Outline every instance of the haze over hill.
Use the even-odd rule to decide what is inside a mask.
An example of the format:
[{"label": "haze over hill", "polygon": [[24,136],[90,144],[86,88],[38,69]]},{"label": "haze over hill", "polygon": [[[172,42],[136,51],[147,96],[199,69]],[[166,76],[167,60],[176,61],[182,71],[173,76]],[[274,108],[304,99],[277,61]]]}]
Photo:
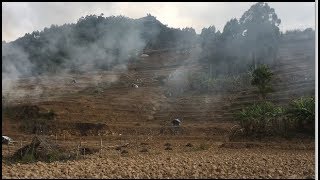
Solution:
[{"label": "haze over hill", "polygon": [[[43,74],[50,74],[76,72],[83,72],[101,69],[107,70],[118,69],[126,70],[128,62],[134,61],[137,56],[147,50],[171,49],[176,48],[185,49],[189,49],[193,47],[198,47],[202,49],[192,56],[193,60],[200,61],[212,64],[217,74],[242,72],[247,69],[248,65],[254,59],[265,62],[275,58],[280,40],[290,36],[290,32],[286,34],[281,34],[278,27],[281,23],[274,9],[263,3],[259,3],[254,5],[246,12],[242,16],[239,20],[233,19],[226,23],[223,31],[216,31],[214,25],[203,29],[199,36],[193,28],[175,29],[162,24],[157,18],[149,14],[145,17],[137,19],[133,19],[122,16],[116,16],[104,17],[102,15],[90,15],[79,19],[77,23],[58,26],[54,25],[41,31],[35,31],[9,43],[2,42],[2,84],[4,88],[10,89],[13,79],[21,77]],[[297,36],[303,33],[305,36],[314,37],[314,31],[309,28],[304,32],[298,33]]]}]

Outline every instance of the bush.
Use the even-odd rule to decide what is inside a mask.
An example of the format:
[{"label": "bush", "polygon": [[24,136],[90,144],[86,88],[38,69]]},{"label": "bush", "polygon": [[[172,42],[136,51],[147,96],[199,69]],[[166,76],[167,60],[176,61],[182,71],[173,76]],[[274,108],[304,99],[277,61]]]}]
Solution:
[{"label": "bush", "polygon": [[274,131],[273,127],[271,127],[278,122],[280,118],[283,113],[283,109],[281,107],[277,107],[273,104],[270,102],[261,102],[263,103],[254,104],[243,109],[240,112],[236,113],[236,119],[240,121],[240,126],[245,129],[245,133],[247,136],[256,135],[264,135],[273,131]]},{"label": "bush", "polygon": [[315,101],[313,97],[296,99],[292,101],[287,108],[278,107],[271,103],[267,101],[252,105],[245,108],[235,114],[235,118],[240,121],[240,126],[244,128],[244,132],[246,136],[280,135],[287,138],[292,136],[296,131],[300,132],[314,135],[315,131]]},{"label": "bush", "polygon": [[286,113],[287,117],[295,122],[296,129],[299,131],[314,134],[315,130],[315,101],[314,97],[301,97],[301,98],[294,100],[290,103],[288,108],[286,109]]}]

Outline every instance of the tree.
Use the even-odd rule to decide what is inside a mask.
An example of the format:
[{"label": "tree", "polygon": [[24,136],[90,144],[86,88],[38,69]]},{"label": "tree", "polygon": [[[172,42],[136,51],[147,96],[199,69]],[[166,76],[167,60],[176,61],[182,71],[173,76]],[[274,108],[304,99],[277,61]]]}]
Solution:
[{"label": "tree", "polygon": [[272,86],[270,84],[273,74],[270,70],[268,66],[263,64],[264,65],[261,65],[252,72],[252,76],[251,83],[253,86],[257,86],[259,94],[260,94],[263,99],[265,99],[268,92],[273,92]]},{"label": "tree", "polygon": [[212,49],[214,45],[215,41],[215,36],[216,30],[215,26],[211,26],[207,28],[203,28],[200,35],[201,41],[201,47],[205,49],[208,48]]},{"label": "tree", "polygon": [[234,18],[229,21],[228,21],[224,27],[222,35],[222,39],[226,41],[230,39],[235,39],[237,37],[241,30],[241,25],[239,23],[237,19]]},{"label": "tree", "polygon": [[254,61],[259,60],[266,62],[271,59],[271,61],[275,59],[278,48],[278,44],[280,39],[280,35],[279,26],[281,22],[276,13],[274,9],[269,7],[267,3],[260,2],[251,6],[250,9],[243,14],[239,21],[243,31],[246,31],[246,44],[245,42],[247,53],[252,57]]}]

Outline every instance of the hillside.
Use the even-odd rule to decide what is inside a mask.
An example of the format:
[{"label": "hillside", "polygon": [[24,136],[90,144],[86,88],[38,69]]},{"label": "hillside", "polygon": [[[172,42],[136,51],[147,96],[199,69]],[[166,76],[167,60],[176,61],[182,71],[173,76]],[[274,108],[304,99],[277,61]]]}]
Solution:
[{"label": "hillside", "polygon": [[[35,105],[45,112],[51,110],[57,115],[50,128],[60,131],[68,130],[74,133],[78,132],[75,123],[102,123],[108,126],[108,132],[119,131],[125,134],[135,130],[142,134],[149,133],[151,128],[154,134],[158,134],[163,126],[167,124],[174,118],[182,118],[186,133],[190,135],[205,134],[226,133],[228,128],[235,123],[232,113],[246,105],[254,102],[257,98],[252,88],[240,90],[234,93],[213,93],[197,94],[183,93],[178,95],[168,96],[168,86],[162,81],[178,69],[182,67],[191,71],[202,71],[203,66],[193,55],[199,53],[199,49],[195,48],[191,51],[186,53],[172,50],[149,53],[149,57],[142,57],[128,65],[128,70],[104,71],[81,74],[73,74],[50,76],[42,76],[38,78],[28,78],[19,80],[17,91],[9,93],[8,100],[13,105]],[[294,98],[306,95],[314,95],[315,83],[313,53],[314,55],[314,45],[312,40],[305,40],[297,42],[287,42],[281,44],[277,63],[272,68],[275,75],[274,83],[275,91],[267,98],[274,102],[282,104],[287,103]],[[13,125],[20,120],[12,121],[5,114],[3,124],[9,123]],[[3,131],[10,134],[9,129],[15,129],[5,124]],[[131,87],[132,83],[136,83],[140,88]],[[72,78],[77,80],[76,84],[71,83]],[[17,97],[21,96],[24,98],[10,99],[10,97]],[[224,127],[220,130],[212,130],[220,127]],[[4,90],[3,95],[7,94]]]}]

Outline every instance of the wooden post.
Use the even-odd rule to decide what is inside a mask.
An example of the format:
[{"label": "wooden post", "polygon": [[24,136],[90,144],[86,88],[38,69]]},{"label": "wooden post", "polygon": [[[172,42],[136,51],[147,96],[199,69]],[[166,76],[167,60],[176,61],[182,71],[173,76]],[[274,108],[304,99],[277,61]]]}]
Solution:
[{"label": "wooden post", "polygon": [[66,139],[65,138],[65,133],[64,136],[64,143]]},{"label": "wooden post", "polygon": [[78,159],[79,153],[79,145],[77,145],[76,151],[77,151],[76,155],[76,159]]},{"label": "wooden post", "polygon": [[20,154],[22,158],[22,140],[20,140],[20,151],[21,149]]},{"label": "wooden post", "polygon": [[57,132],[55,135],[55,142],[57,145]]},{"label": "wooden post", "polygon": [[100,137],[100,156],[102,153],[102,138],[100,134],[99,133]]}]

